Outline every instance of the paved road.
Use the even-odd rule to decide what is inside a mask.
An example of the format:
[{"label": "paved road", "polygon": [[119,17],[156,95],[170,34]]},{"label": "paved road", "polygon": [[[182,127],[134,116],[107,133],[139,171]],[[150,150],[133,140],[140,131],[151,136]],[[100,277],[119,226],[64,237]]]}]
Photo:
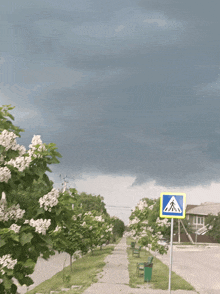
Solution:
[{"label": "paved road", "polygon": [[[105,261],[107,263],[104,268],[102,273],[100,273],[98,282],[92,285],[86,290],[85,289],[84,294],[144,294],[168,294],[168,290],[153,290],[148,287],[147,283],[140,288],[131,288],[128,286],[129,282],[128,263],[126,249],[127,247],[126,242],[126,238],[122,238],[122,239],[118,245],[116,245],[115,249],[112,254],[107,257]],[[178,291],[172,291],[172,294],[194,294],[197,292],[191,291],[176,290]]]},{"label": "paved road", "polygon": [[[50,278],[58,272],[60,272],[63,268],[64,261],[66,260],[65,266],[69,265],[70,260],[69,259],[69,254],[65,253],[60,253],[60,255],[57,251],[56,254],[50,257],[48,261],[45,260],[41,258],[39,258],[35,267],[35,269],[34,273],[29,276],[33,279],[34,283],[34,284],[29,287],[29,291],[44,281]],[[25,286],[18,286],[18,290],[19,294],[23,294],[27,292],[27,287]]]},{"label": "paved road", "polygon": [[[200,294],[220,294],[220,246],[216,245],[217,246],[203,246],[199,247],[191,246],[187,246],[180,248],[180,246],[174,246],[173,251],[173,263],[172,270],[179,275],[189,282]],[[170,253],[168,250],[168,254],[163,256],[157,255],[156,257],[160,258],[165,264],[169,265]]]}]

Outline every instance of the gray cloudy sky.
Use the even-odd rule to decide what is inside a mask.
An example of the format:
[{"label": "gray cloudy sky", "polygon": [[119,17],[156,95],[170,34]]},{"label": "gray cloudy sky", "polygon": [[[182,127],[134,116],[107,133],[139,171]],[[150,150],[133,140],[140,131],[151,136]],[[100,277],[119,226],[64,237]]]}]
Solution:
[{"label": "gray cloudy sky", "polygon": [[99,0],[58,0],[2,0],[0,12],[0,67],[1,71],[0,96],[0,104],[12,104],[15,108],[12,113],[15,117],[15,124],[25,129],[19,142],[28,147],[34,134],[40,134],[44,143],[55,142],[62,156],[61,163],[52,167],[53,173],[49,175],[57,187],[61,186],[60,174],[69,176],[68,185],[79,190],[103,195],[111,213],[126,221],[131,209],[142,197],[158,197],[164,189],[188,193],[187,203],[198,204],[205,200],[219,202],[217,191],[220,186],[220,127],[219,123],[220,97],[220,34],[219,1],[197,0],[132,0],[111,1]]}]

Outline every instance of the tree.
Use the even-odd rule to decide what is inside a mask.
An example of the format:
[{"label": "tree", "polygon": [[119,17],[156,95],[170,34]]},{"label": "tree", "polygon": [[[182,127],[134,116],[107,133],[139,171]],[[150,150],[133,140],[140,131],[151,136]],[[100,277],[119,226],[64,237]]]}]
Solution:
[{"label": "tree", "polygon": [[125,230],[125,226],[123,221],[116,217],[112,217],[111,219],[113,226],[113,235],[120,237],[122,237]]},{"label": "tree", "polygon": [[[10,120],[15,118],[8,112],[14,108],[9,105],[4,105],[0,110],[0,191],[2,195],[7,195],[7,201],[0,203],[0,280],[0,293],[8,293],[12,294],[16,293],[17,287],[13,282],[13,278],[17,279],[21,285],[31,285],[33,282],[29,276],[33,271],[38,258],[41,254],[46,259],[54,252],[52,246],[53,244],[50,235],[55,229],[58,223],[63,223],[67,224],[70,220],[68,214],[72,206],[70,196],[68,198],[57,190],[52,188],[52,184],[45,172],[50,170],[48,164],[59,163],[57,157],[62,157],[56,150],[55,144],[43,144],[39,136],[34,136],[28,150],[23,146],[17,144],[16,139],[23,130],[13,125]],[[33,196],[30,200],[28,198],[31,193]],[[22,208],[18,205],[21,201]]]},{"label": "tree", "polygon": [[170,221],[166,219],[159,218],[159,199],[155,199],[143,198],[138,204],[135,208],[130,217],[130,221],[129,225],[130,229],[130,235],[140,242],[141,245],[150,247],[152,251],[157,251],[161,254],[167,253],[168,247],[161,245],[157,242],[163,237],[169,237],[169,231]]},{"label": "tree", "polygon": [[217,216],[215,216],[211,214],[210,213],[206,219],[206,225],[208,225],[208,230],[207,235],[208,235],[213,238],[213,239],[219,243],[220,243],[220,214],[219,212]]},{"label": "tree", "polygon": [[79,194],[77,203],[76,204],[77,206],[81,206],[84,211],[91,211],[93,210],[103,214],[108,215],[108,214],[105,207],[104,199],[103,197],[99,195],[97,196],[83,192]]}]

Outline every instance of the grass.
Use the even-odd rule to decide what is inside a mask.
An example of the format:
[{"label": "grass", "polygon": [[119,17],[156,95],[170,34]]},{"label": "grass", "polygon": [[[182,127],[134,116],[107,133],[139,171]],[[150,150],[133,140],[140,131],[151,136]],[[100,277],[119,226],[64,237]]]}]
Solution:
[{"label": "grass", "polygon": [[96,277],[97,273],[101,272],[105,264],[104,260],[107,255],[111,254],[114,249],[114,246],[107,246],[101,250],[98,248],[93,251],[93,254],[89,253],[81,258],[76,260],[72,265],[72,273],[70,270],[70,266],[64,268],[64,270],[56,274],[51,278],[45,281],[33,289],[27,292],[26,294],[32,294],[39,293],[48,294],[52,291],[62,291],[58,294],[64,293],[68,293],[60,290],[63,288],[69,288],[73,285],[81,286],[81,288],[76,289],[72,289],[67,292],[70,294],[80,294],[84,292],[91,284],[97,282],[98,278]]},{"label": "grass", "polygon": [[[169,271],[169,268],[158,259],[154,257],[153,261],[152,278],[150,284],[151,288],[156,289],[168,290]],[[140,258],[134,257],[132,255],[132,251],[130,247],[128,247],[127,250],[128,257],[129,263],[128,269],[129,271],[129,276],[130,278],[129,283],[130,287],[136,288],[140,285],[143,285],[147,283],[145,282],[144,281],[143,274],[138,277],[136,273],[136,266],[138,262],[143,262],[147,261],[148,256],[152,256],[149,252],[142,249],[140,254]],[[172,271],[171,282],[171,290],[193,290],[195,291],[194,287],[189,284],[189,283],[179,276]],[[127,237],[127,244],[130,245],[131,239]]]}]

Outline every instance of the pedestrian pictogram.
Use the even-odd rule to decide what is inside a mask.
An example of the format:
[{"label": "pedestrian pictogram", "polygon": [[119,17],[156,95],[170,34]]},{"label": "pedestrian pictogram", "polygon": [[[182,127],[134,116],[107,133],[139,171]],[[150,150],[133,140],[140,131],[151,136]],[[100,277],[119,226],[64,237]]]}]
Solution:
[{"label": "pedestrian pictogram", "polygon": [[164,210],[164,212],[172,212],[181,213],[182,211],[177,201],[176,200],[175,196],[172,196],[172,197],[166,206]]},{"label": "pedestrian pictogram", "polygon": [[186,196],[185,193],[178,193],[172,192],[174,193],[167,192],[165,193],[161,193],[160,204],[160,217],[169,218],[176,218],[180,219],[185,218],[185,201]]}]

